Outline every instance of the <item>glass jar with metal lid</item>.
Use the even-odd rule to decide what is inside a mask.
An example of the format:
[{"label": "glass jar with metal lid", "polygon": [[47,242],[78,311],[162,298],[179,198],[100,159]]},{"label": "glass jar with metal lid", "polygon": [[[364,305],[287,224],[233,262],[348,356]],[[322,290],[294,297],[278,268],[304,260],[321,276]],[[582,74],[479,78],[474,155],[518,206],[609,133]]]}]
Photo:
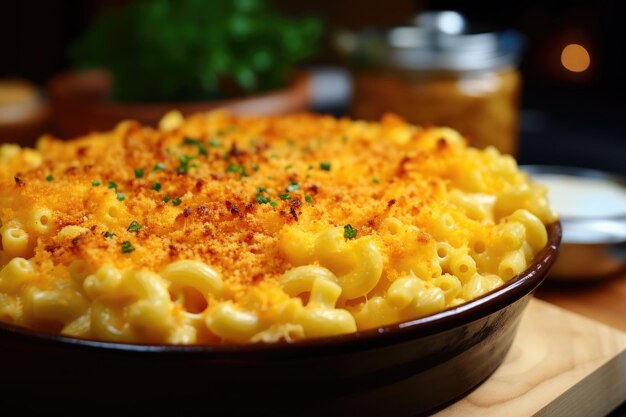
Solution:
[{"label": "glass jar with metal lid", "polygon": [[354,92],[351,111],[353,117],[374,120],[387,112],[393,112],[416,124],[450,126],[460,131],[473,146],[482,147],[493,145],[504,153],[515,154],[517,149],[518,121],[518,105],[521,80],[516,68],[522,43],[520,35],[515,31],[489,32],[472,30],[459,12],[426,12],[416,17],[414,26],[398,27],[384,30],[370,29],[358,33],[340,32],[336,39],[337,48],[349,57],[354,74]]}]

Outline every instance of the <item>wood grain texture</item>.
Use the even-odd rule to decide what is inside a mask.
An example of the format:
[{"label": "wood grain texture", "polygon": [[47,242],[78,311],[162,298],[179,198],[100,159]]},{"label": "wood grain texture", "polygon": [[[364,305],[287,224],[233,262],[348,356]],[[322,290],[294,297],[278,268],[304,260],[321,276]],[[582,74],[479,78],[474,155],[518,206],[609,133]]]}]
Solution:
[{"label": "wood grain texture", "polygon": [[501,416],[598,416],[605,415],[626,399],[626,333],[533,298],[524,314],[515,341],[505,361],[489,379],[469,395],[436,414],[441,417],[450,416],[478,416],[482,417]]}]

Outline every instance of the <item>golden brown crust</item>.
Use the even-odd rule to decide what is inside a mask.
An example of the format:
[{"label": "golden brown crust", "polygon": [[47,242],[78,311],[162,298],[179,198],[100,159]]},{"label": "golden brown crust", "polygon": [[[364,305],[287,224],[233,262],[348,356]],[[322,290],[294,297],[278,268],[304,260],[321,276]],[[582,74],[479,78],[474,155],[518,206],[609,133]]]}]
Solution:
[{"label": "golden brown crust", "polygon": [[[52,209],[56,232],[71,224],[85,229],[76,236],[57,236],[55,232],[40,237],[33,253],[43,286],[52,271],[77,259],[85,259],[93,269],[106,262],[122,268],[146,268],[155,272],[176,259],[200,259],[219,271],[228,287],[237,290],[275,277],[291,267],[278,250],[279,231],[286,225],[297,225],[300,230],[319,232],[331,225],[353,225],[361,236],[376,234],[383,220],[391,216],[424,229],[411,249],[390,243],[383,247],[384,257],[401,259],[407,250],[419,250],[420,245],[432,245],[435,237],[426,232],[432,219],[448,209],[444,197],[449,181],[462,185],[469,168],[481,173],[486,165],[484,153],[468,153],[459,135],[450,130],[409,126],[396,116],[386,116],[379,125],[308,114],[280,117],[237,117],[221,111],[188,118],[181,127],[166,132],[125,121],[109,133],[96,133],[68,142],[45,137],[39,145],[41,160],[25,151],[0,167],[0,192],[5,200],[0,217],[4,223],[16,218],[25,220],[31,206]],[[493,175],[484,177],[485,190],[473,190],[467,185],[466,190],[497,192],[507,184]],[[468,224],[448,240],[464,240],[480,225],[458,218]],[[124,254],[120,245],[128,240],[136,250]],[[134,220],[142,226],[136,233],[126,229]],[[137,179],[134,169],[143,169],[143,176]],[[393,279],[397,272],[389,269],[387,279]],[[117,193],[123,193],[123,200],[118,204]],[[114,210],[114,218],[107,217],[108,210]],[[283,194],[289,194],[289,200],[280,199]],[[111,181],[118,189],[107,187]],[[107,239],[106,232],[116,235]],[[163,163],[164,169],[153,169]]]}]

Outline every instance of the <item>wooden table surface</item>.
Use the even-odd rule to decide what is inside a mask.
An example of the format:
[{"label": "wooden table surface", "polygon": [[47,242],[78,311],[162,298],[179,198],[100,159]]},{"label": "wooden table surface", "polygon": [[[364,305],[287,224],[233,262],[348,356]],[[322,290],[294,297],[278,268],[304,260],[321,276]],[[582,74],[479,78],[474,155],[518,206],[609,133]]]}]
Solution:
[{"label": "wooden table surface", "polygon": [[[609,277],[588,281],[561,281],[548,278],[536,292],[536,297],[566,309],[626,332],[626,270]],[[612,417],[626,417],[626,401],[609,415]]]},{"label": "wooden table surface", "polygon": [[559,281],[548,278],[536,292],[536,297],[551,303],[626,332],[626,270],[610,277],[589,281]]}]

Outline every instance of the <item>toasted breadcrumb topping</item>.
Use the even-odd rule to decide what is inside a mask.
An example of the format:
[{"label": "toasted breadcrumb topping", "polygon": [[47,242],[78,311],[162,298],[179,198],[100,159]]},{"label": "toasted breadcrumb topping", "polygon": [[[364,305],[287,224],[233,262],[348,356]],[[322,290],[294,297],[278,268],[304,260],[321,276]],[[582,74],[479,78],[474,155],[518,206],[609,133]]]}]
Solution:
[{"label": "toasted breadcrumb topping", "polygon": [[[497,175],[487,175],[491,165],[488,154],[466,148],[465,141],[453,129],[415,127],[390,114],[377,124],[310,114],[276,117],[239,117],[220,111],[190,117],[174,128],[159,130],[131,121],[120,123],[114,130],[65,141],[47,137],[40,139],[37,151],[22,149],[0,163],[0,192],[5,201],[0,217],[3,222],[21,218],[25,225],[29,207],[51,209],[54,232],[39,236],[32,250],[41,286],[53,285],[48,282],[75,259],[84,259],[91,270],[107,262],[123,269],[147,269],[155,272],[178,259],[198,259],[219,271],[226,286],[237,292],[265,281],[272,281],[291,267],[278,248],[279,234],[290,226],[304,232],[321,232],[331,226],[350,226],[348,237],[377,235],[384,219],[391,216],[422,230],[411,250],[433,245],[432,219],[450,211],[464,226],[447,239],[462,245],[481,225],[453,211],[445,197],[452,184],[469,192],[496,193],[510,185],[511,179],[500,180]],[[381,251],[386,258],[402,258],[405,248],[381,240]],[[482,176],[480,191],[466,180],[469,172]],[[402,271],[385,270],[386,279],[393,279]]]}]

